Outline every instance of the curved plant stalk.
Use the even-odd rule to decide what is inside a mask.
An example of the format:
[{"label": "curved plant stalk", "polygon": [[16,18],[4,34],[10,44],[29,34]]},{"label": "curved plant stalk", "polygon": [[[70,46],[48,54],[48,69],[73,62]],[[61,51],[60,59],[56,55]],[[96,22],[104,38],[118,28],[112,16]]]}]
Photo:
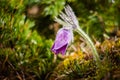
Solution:
[{"label": "curved plant stalk", "polygon": [[88,46],[91,48],[94,59],[96,60],[99,65],[100,63],[100,59],[96,49],[92,41],[89,37],[81,28],[77,28],[76,30],[85,40]]},{"label": "curved plant stalk", "polygon": [[61,19],[57,18],[55,18],[55,21],[63,25],[64,26],[69,27],[74,30],[78,32],[85,40],[88,46],[91,48],[93,56],[97,63],[98,66],[100,63],[100,59],[96,49],[92,41],[89,37],[80,27],[77,19],[72,9],[68,4],[64,9],[65,9],[65,13],[61,12],[61,14],[59,15]]}]

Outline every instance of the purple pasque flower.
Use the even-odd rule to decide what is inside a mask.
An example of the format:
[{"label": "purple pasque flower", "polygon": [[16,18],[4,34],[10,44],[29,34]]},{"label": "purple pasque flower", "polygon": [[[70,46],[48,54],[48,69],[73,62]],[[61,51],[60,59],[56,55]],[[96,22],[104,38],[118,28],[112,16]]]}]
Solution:
[{"label": "purple pasque flower", "polygon": [[55,41],[51,49],[51,51],[55,53],[55,54],[62,53],[60,54],[64,55],[68,46],[71,42],[73,39],[73,34],[71,29],[63,28],[61,28],[57,33]]},{"label": "purple pasque flower", "polygon": [[65,53],[67,48],[71,41],[73,41],[73,31],[72,33],[73,29],[77,29],[78,25],[78,21],[74,13],[69,5],[68,4],[65,8],[65,13],[61,12],[60,16],[59,14],[60,18],[55,17],[55,21],[58,22],[58,23],[63,25],[64,26],[66,27],[61,28],[58,32],[56,36],[55,42],[54,43],[51,49],[55,54],[61,53],[63,56]]}]

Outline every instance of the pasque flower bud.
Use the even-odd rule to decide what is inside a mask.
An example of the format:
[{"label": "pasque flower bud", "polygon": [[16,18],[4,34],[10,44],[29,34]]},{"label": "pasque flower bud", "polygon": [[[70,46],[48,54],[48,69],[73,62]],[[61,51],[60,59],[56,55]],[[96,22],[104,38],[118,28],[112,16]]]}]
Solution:
[{"label": "pasque flower bud", "polygon": [[63,28],[59,29],[59,31],[57,33],[55,41],[51,49],[55,54],[62,53],[60,54],[64,55],[68,46],[71,42],[73,38],[73,34],[71,29],[68,29]]}]

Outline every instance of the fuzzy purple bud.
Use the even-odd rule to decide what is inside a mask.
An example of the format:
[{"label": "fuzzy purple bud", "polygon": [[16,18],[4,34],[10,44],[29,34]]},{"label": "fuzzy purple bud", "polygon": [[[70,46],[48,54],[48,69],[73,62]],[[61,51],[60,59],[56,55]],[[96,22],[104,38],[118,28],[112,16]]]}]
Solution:
[{"label": "fuzzy purple bud", "polygon": [[55,54],[62,53],[60,54],[64,55],[68,46],[72,40],[73,39],[73,35],[72,30],[63,28],[61,28],[57,33],[55,41],[51,49]]}]

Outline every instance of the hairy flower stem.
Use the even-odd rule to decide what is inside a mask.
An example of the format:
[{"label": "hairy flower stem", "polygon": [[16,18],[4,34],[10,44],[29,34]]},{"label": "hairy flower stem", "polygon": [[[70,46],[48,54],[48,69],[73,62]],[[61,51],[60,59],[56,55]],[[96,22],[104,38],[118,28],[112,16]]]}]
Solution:
[{"label": "hairy flower stem", "polygon": [[90,48],[91,48],[93,56],[97,63],[97,65],[100,65],[100,59],[96,49],[93,43],[89,37],[81,28],[77,27],[76,31],[83,37]]}]

